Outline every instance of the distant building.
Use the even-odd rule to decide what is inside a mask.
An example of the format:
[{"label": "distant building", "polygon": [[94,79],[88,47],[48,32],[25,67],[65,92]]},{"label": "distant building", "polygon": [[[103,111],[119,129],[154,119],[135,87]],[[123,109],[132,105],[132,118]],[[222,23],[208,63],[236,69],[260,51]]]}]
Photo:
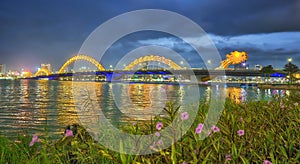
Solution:
[{"label": "distant building", "polygon": [[[90,68],[85,66],[83,66],[79,68],[79,72],[86,72],[90,70]],[[72,71],[71,70],[71,72],[72,72]]]},{"label": "distant building", "polygon": [[20,72],[16,70],[9,70],[7,73],[8,76],[20,76]]},{"label": "distant building", "polygon": [[254,66],[254,70],[260,70],[264,67],[261,65],[257,64]]},{"label": "distant building", "polygon": [[52,71],[52,69],[51,64],[47,63],[49,64],[41,64],[41,70],[43,68],[49,70],[51,73]]},{"label": "distant building", "polygon": [[1,74],[5,74],[6,72],[6,65],[4,64],[0,64],[0,72]]}]

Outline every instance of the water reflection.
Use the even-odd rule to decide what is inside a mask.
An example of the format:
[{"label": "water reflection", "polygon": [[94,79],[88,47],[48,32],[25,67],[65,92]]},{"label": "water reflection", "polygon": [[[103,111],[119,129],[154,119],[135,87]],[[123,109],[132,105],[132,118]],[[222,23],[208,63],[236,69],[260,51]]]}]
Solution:
[{"label": "water reflection", "polygon": [[226,88],[226,97],[227,97],[236,102],[237,103],[241,103],[245,98],[242,93],[243,93],[243,89],[242,88],[238,88],[228,87],[230,88]]},{"label": "water reflection", "polygon": [[81,120],[82,121],[92,119],[91,117],[99,115],[103,115],[108,118],[114,123],[126,122],[136,120],[148,120],[153,117],[161,113],[167,102],[168,101],[176,101],[177,103],[181,103],[181,95],[179,90],[183,88],[167,85],[143,84],[130,84],[112,83],[103,85],[102,83],[98,83],[94,86],[91,85],[87,86],[83,84],[78,83],[74,85],[74,94],[76,98],[76,106],[81,115],[87,117]]},{"label": "water reflection", "polygon": [[[75,123],[94,122],[98,122],[99,116],[105,116],[112,124],[117,125],[129,121],[144,120],[148,120],[152,117],[161,114],[168,100],[180,104],[184,103],[186,95],[185,91],[196,89],[195,86],[183,85],[149,84],[134,84],[112,83],[75,82],[32,80],[16,80],[12,81],[4,80],[0,80],[0,135],[6,135],[13,136],[27,132],[44,134],[45,130],[52,134],[61,135],[65,126]],[[255,88],[246,88],[207,86],[199,86],[200,99],[210,103],[212,92],[217,92],[225,88],[227,97],[238,103],[250,100],[268,100],[272,95],[273,90],[268,89],[262,90]],[[281,90],[277,92],[281,95]],[[285,94],[289,94],[288,90]]]}]

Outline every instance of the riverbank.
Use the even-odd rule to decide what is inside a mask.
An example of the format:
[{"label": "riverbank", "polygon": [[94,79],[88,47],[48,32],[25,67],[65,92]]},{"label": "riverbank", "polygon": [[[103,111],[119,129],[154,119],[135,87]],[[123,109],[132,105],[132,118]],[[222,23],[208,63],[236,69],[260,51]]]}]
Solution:
[{"label": "riverbank", "polygon": [[290,90],[300,90],[300,84],[258,84],[258,88],[263,89],[275,89]]}]

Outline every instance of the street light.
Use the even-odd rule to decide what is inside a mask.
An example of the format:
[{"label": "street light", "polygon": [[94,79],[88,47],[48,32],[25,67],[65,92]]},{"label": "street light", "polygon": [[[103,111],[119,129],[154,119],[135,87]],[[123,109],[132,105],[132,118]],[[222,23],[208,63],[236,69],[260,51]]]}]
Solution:
[{"label": "street light", "polygon": [[212,64],[211,60],[207,60],[207,64],[206,67],[207,65],[207,70],[212,69],[210,68],[211,66],[211,62]]},{"label": "street light", "polygon": [[112,65],[108,66],[110,67],[110,70],[112,70]]},{"label": "street light", "polygon": [[[292,81],[291,70],[289,70],[289,71],[288,74],[289,72],[288,78],[289,76],[289,83],[293,82]],[[292,62],[292,58],[288,58],[288,62],[291,63]]]}]

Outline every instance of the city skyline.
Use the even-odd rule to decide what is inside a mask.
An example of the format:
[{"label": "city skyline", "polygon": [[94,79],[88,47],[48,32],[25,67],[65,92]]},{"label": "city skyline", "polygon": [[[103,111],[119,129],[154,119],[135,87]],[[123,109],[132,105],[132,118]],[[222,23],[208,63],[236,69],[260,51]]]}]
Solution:
[{"label": "city skyline", "polygon": [[[6,69],[19,70],[22,68],[35,72],[41,63],[50,63],[55,71],[61,67],[67,60],[77,53],[81,45],[91,32],[102,23],[120,14],[134,10],[149,8],[169,10],[184,15],[197,23],[207,32],[224,59],[225,54],[235,50],[244,51],[248,52],[249,56],[248,62],[252,68],[255,64],[268,65],[272,65],[276,68],[282,68],[288,62],[287,59],[292,58],[294,64],[300,66],[300,47],[297,45],[300,41],[300,21],[300,2],[295,0],[287,2],[282,0],[274,2],[266,1],[255,1],[247,2],[233,1],[230,3],[214,1],[191,1],[187,2],[179,1],[163,1],[140,2],[135,0],[126,2],[98,2],[94,4],[75,1],[45,1],[41,2],[31,1],[0,1],[0,19],[2,23],[0,34],[0,42],[1,64],[6,64]],[[195,67],[201,67],[201,59],[195,59],[192,52],[186,45],[176,38],[166,34],[149,32],[147,32],[124,37],[118,41],[108,50],[103,59],[103,66],[107,68],[109,65],[113,65],[128,52],[140,46],[151,45],[159,45],[174,49]]]}]

